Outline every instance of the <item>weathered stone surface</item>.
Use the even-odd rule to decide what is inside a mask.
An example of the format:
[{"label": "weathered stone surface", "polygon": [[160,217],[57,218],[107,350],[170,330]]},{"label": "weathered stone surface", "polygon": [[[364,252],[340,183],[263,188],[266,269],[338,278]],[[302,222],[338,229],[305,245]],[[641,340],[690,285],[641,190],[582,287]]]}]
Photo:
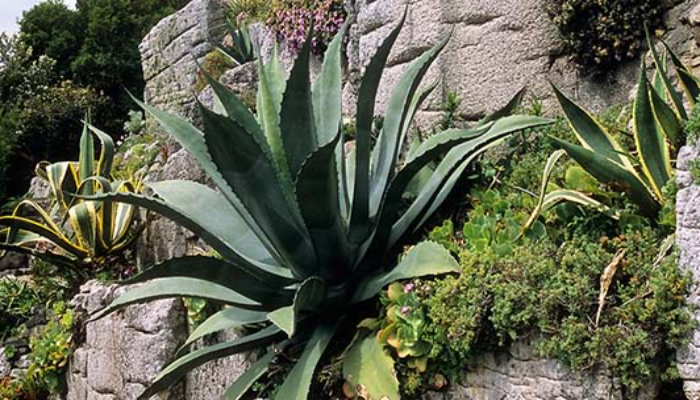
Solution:
[{"label": "weathered stone surface", "polygon": [[[455,91],[462,99],[459,112],[464,118],[474,120],[504,105],[520,88],[527,87],[530,97],[544,99],[546,104],[552,104],[548,79],[593,110],[600,110],[613,104],[626,102],[627,96],[635,81],[637,62],[626,63],[605,79],[589,77],[569,63],[557,30],[546,13],[547,0],[411,0],[405,25],[392,52],[379,89],[379,110],[384,110],[392,88],[409,62],[452,31],[452,39],[426,76],[425,82],[440,81],[440,85],[426,103],[418,122],[434,119],[446,92]],[[404,2],[397,0],[357,0],[349,2],[349,8],[358,20],[351,28],[348,46],[349,74],[344,96],[346,112],[352,112],[359,74],[382,41],[397,22],[404,8]],[[668,13],[668,40],[683,55],[688,54],[692,46],[692,32],[688,23],[689,8],[695,1],[689,0],[680,3]]]},{"label": "weathered stone surface", "polygon": [[194,97],[192,92],[197,76],[197,68],[196,61],[200,61],[212,49],[210,38],[218,39],[221,35],[221,29],[224,13],[218,0],[193,0],[183,9],[159,22],[144,39],[140,48],[146,85],[144,97],[149,104],[186,117],[191,116],[194,109]]},{"label": "weathered stone surface", "polygon": [[[222,396],[230,385],[250,366],[252,354],[239,354],[216,360],[197,368],[188,374],[185,382],[186,388],[186,400],[205,400],[222,398]],[[242,336],[237,332],[228,330],[220,333],[213,338],[199,341],[195,347],[200,347],[204,344],[210,345],[224,341],[234,340]]]},{"label": "weathered stone surface", "polygon": [[[676,203],[677,226],[676,239],[680,253],[679,262],[679,267],[692,273],[695,278],[692,284],[688,302],[696,307],[700,306],[700,245],[700,185],[694,184],[688,169],[690,160],[700,159],[700,144],[693,146],[685,146],[679,152],[677,166],[679,170],[676,180],[679,187]],[[684,390],[689,399],[700,399],[700,330],[696,330],[687,346],[677,353],[679,374],[684,380]],[[694,311],[695,318],[700,321],[700,309]]]},{"label": "weathered stone surface", "polygon": [[[257,92],[257,86],[258,78],[256,62],[251,62],[238,66],[224,73],[218,80],[242,99],[250,99],[254,100]],[[211,87],[207,86],[199,96],[199,100],[208,108],[214,108],[214,93]]]},{"label": "weathered stone surface", "polygon": [[[105,397],[116,400],[132,400],[142,393],[145,388],[163,367],[172,360],[178,347],[187,336],[184,308],[180,300],[158,300],[147,304],[130,306],[123,310],[102,319],[85,324],[85,341],[75,352],[71,360],[68,378],[68,400],[81,400]],[[105,306],[127,289],[123,287],[107,286],[91,281],[83,286],[79,295],[73,299],[73,306],[86,314],[91,314]],[[159,398],[174,400],[183,398],[183,385],[176,385],[169,393]]]},{"label": "weathered stone surface", "polygon": [[425,398],[436,400],[543,400],[547,399],[566,400],[629,400],[633,399],[644,400],[655,399],[658,388],[656,384],[651,384],[634,396],[625,395],[618,380],[604,371],[596,371],[589,373],[576,373],[554,360],[540,359],[533,355],[531,347],[525,343],[516,343],[507,353],[495,354],[486,354],[475,361],[476,369],[467,371],[463,380],[459,385],[452,386],[447,392],[431,394]]},{"label": "weathered stone surface", "polygon": [[0,347],[0,379],[8,377],[10,374],[12,369],[12,365],[10,361],[6,355],[6,348],[2,347],[1,349]]}]

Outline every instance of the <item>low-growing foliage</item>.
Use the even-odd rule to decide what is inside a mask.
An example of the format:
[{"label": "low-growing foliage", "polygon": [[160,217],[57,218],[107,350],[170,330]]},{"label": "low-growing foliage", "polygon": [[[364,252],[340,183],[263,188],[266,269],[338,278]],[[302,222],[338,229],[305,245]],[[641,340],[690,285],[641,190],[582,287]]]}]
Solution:
[{"label": "low-growing foliage", "polygon": [[558,28],[574,61],[581,65],[586,72],[604,73],[608,72],[624,61],[633,59],[641,50],[644,43],[644,25],[647,24],[655,29],[661,25],[665,9],[662,0],[610,0],[606,1],[590,0],[555,0],[549,4],[548,11],[554,23]]},{"label": "low-growing foliage", "polygon": [[[602,365],[611,369],[628,389],[636,390],[653,378],[674,378],[673,351],[681,346],[694,326],[691,314],[684,306],[691,278],[678,270],[673,255],[659,262],[659,248],[661,240],[653,230],[645,228],[614,237],[578,234],[558,245],[549,238],[527,239],[507,255],[497,254],[492,248],[478,253],[466,250],[460,253],[461,274],[434,281],[415,280],[415,288],[426,316],[425,334],[418,339],[431,344],[430,359],[439,360],[440,371],[454,376],[484,351],[498,350],[518,340],[532,341],[536,352],[541,356],[561,360],[576,370],[589,370]],[[623,250],[625,254],[604,303],[599,324],[594,323],[599,306],[600,279],[603,271],[618,252]]]}]

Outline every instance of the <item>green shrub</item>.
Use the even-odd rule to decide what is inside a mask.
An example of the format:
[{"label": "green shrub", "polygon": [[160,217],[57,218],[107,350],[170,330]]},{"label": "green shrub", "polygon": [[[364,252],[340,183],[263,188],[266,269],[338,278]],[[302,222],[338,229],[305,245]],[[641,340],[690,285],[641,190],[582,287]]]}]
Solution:
[{"label": "green shrub", "polygon": [[644,43],[644,24],[648,24],[653,30],[661,25],[665,6],[661,0],[554,0],[547,10],[562,35],[567,48],[575,62],[579,64],[589,72],[604,73],[624,61],[632,59],[639,53]]},{"label": "green shrub", "polygon": [[[673,351],[681,346],[694,325],[690,312],[685,307],[685,296],[689,289],[690,277],[677,270],[674,257],[667,257],[658,263],[660,240],[652,229],[644,228],[611,238],[579,234],[559,245],[546,237],[527,241],[507,255],[498,255],[492,248],[481,252],[463,251],[460,256],[462,274],[435,281],[419,281],[416,288],[428,319],[424,340],[432,344],[431,358],[439,359],[443,372],[456,371],[483,351],[501,348],[516,340],[529,338],[534,340],[534,348],[539,355],[557,359],[577,370],[587,370],[601,365],[610,368],[628,389],[636,390],[654,377],[673,378]],[[626,252],[616,272],[602,308],[600,321],[596,324],[601,274],[621,249]]]}]

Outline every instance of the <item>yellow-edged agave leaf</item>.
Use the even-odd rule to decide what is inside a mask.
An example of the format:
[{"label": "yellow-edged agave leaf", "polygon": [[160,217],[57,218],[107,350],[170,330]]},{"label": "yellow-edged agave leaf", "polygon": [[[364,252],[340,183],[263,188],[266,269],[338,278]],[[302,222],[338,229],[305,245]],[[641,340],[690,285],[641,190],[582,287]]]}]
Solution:
[{"label": "yellow-edged agave leaf", "polygon": [[626,169],[634,173],[634,167],[628,158],[623,155],[623,149],[619,144],[599,122],[587,111],[563,94],[553,83],[552,87],[570,125],[582,147],[611,160]]},{"label": "yellow-edged agave leaf", "polygon": [[595,152],[557,138],[553,137],[551,139],[561,148],[565,150],[575,160],[589,173],[598,180],[615,188],[625,192],[629,197],[631,201],[639,206],[642,214],[654,217],[660,208],[660,204],[652,191],[634,170],[630,170]]},{"label": "yellow-edged agave leaf", "polygon": [[700,94],[700,81],[693,73],[691,68],[690,68],[674,53],[666,42],[662,40],[662,43],[665,48],[667,54],[669,54],[678,76],[679,82],[691,107],[695,105],[697,99]]},{"label": "yellow-edged agave leaf", "polygon": [[[682,96],[677,92],[668,75],[663,69],[659,75],[659,76],[659,77],[667,94],[671,101],[672,106],[679,119],[683,120],[687,120],[687,113],[683,104]],[[649,30],[645,28],[647,40],[654,63],[657,67],[657,70],[663,66],[663,62],[651,38]]]},{"label": "yellow-edged agave leaf", "polygon": [[548,184],[557,162],[566,154],[565,150],[561,149],[552,153],[549,157],[544,167],[540,190],[537,203],[529,218],[523,226],[519,235],[519,237],[523,235],[526,230],[532,225],[542,212],[544,204]]},{"label": "yellow-edged agave leaf", "polygon": [[574,203],[594,209],[609,216],[614,219],[619,219],[619,215],[612,213],[610,208],[604,204],[596,200],[581,192],[565,189],[558,189],[550,192],[544,197],[542,210],[545,211],[560,203],[565,201]]},{"label": "yellow-edged agave leaf", "polygon": [[[84,125],[80,141],[79,164],[79,185],[86,181],[95,174],[95,163],[94,140],[88,129],[87,121]],[[93,195],[95,192],[95,183],[91,181],[88,181],[85,186],[82,193],[86,195]]]},{"label": "yellow-edged agave leaf", "polygon": [[681,144],[682,133],[683,127],[681,121],[679,121],[676,115],[657,90],[652,88],[649,92],[652,106],[652,110],[661,130],[669,143],[672,147],[677,149]]},{"label": "yellow-edged agave leaf", "polygon": [[52,164],[46,166],[45,169],[47,180],[52,194],[60,206],[64,209],[68,209],[73,199],[66,199],[64,193],[76,193],[79,185],[80,180],[77,169],[77,164],[72,162],[60,162]]},{"label": "yellow-edged agave leaf", "polygon": [[96,211],[96,207],[94,203],[80,203],[69,209],[69,220],[76,236],[76,238],[81,247],[89,249],[95,249],[97,237],[97,229],[98,224]]},{"label": "yellow-edged agave leaf", "polygon": [[662,188],[669,181],[672,171],[670,160],[670,151],[659,123],[655,117],[651,105],[648,81],[646,77],[646,63],[642,60],[640,71],[637,94],[633,107],[633,131],[640,162],[645,175],[659,201],[663,202]]}]

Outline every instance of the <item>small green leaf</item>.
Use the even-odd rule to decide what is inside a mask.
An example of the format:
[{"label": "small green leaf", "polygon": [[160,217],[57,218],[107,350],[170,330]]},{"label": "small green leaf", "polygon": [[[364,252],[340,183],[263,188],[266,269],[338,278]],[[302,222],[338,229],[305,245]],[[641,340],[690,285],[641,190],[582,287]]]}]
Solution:
[{"label": "small green leaf", "polygon": [[399,385],[394,366],[394,360],[382,346],[373,335],[368,335],[355,342],[349,350],[343,363],[343,375],[347,382],[360,393],[366,393],[372,399],[400,400]]}]

